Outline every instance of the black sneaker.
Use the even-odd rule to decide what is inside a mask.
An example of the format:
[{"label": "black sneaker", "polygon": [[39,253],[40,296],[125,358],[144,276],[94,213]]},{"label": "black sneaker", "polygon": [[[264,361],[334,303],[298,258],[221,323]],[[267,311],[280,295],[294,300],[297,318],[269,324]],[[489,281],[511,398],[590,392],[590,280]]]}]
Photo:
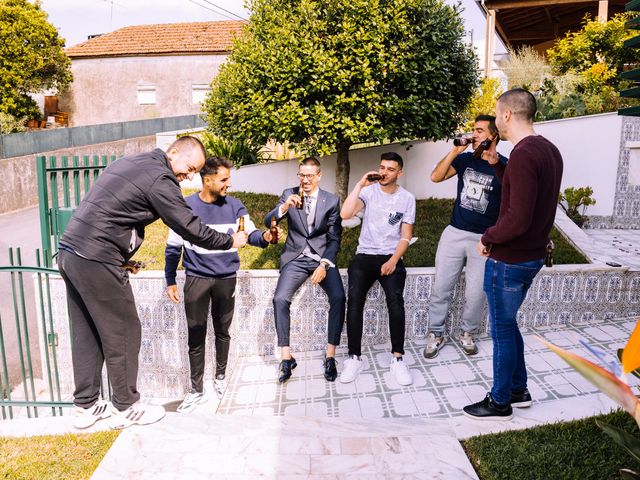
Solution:
[{"label": "black sneaker", "polygon": [[468,417],[480,420],[511,420],[513,417],[513,411],[511,405],[500,405],[495,403],[492,398],[490,393],[487,393],[485,399],[481,401],[464,407],[462,412]]},{"label": "black sneaker", "polygon": [[511,406],[517,408],[524,408],[532,406],[532,398],[527,388],[522,391],[520,392],[511,392],[511,396],[510,403]]}]

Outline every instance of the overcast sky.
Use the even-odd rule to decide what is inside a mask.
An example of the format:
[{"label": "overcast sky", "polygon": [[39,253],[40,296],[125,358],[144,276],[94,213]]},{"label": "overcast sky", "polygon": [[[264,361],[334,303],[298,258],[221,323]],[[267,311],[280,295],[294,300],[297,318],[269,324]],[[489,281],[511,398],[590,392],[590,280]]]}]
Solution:
[{"label": "overcast sky", "polygon": [[[130,25],[183,22],[208,21],[248,18],[249,14],[245,9],[243,0],[41,0],[42,7],[48,13],[50,22],[57,27],[61,34],[66,40],[66,46],[71,46],[85,41],[89,35],[105,33]],[[473,36],[474,43],[479,46],[484,43],[485,27],[485,20],[474,0],[462,0],[461,2],[465,10],[463,14],[469,37]],[[497,44],[496,52],[504,51]],[[453,4],[457,0],[446,0],[447,3]]]},{"label": "overcast sky", "polygon": [[[54,0],[41,0],[42,7],[48,14],[49,20],[59,31],[66,40],[66,46],[71,46],[85,41],[89,35],[105,33],[130,25],[225,20],[233,19],[237,20],[239,16],[247,19],[248,15],[241,0],[112,0]],[[215,5],[229,12],[216,9]]]}]

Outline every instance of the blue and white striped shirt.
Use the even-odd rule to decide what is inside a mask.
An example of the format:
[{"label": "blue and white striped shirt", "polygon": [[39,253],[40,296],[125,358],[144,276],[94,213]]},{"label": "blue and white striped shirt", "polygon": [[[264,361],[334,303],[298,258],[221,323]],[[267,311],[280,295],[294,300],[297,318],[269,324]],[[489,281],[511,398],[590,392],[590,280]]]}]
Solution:
[{"label": "blue and white striped shirt", "polygon": [[[227,278],[234,277],[240,265],[237,249],[233,248],[228,250],[208,250],[197,246],[185,240],[173,231],[169,230],[165,252],[165,278],[168,286],[176,284],[176,271],[181,258],[187,275],[204,278]],[[256,228],[242,202],[231,196],[220,197],[213,203],[204,202],[197,193],[184,199],[191,208],[196,216],[209,227],[219,232],[232,234],[237,231],[240,217],[244,217],[245,229],[249,236],[248,244],[264,248],[269,244],[263,240],[262,232]]]}]

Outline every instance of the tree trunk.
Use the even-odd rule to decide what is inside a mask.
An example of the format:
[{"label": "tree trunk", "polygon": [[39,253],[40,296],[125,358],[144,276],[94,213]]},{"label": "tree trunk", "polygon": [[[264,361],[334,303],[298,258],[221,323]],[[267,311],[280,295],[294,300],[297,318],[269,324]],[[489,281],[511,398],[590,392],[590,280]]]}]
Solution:
[{"label": "tree trunk", "polygon": [[337,145],[337,156],[336,179],[336,193],[339,197],[342,204],[348,195],[348,193],[350,167],[349,158],[349,149],[352,144],[350,141],[344,140]]}]

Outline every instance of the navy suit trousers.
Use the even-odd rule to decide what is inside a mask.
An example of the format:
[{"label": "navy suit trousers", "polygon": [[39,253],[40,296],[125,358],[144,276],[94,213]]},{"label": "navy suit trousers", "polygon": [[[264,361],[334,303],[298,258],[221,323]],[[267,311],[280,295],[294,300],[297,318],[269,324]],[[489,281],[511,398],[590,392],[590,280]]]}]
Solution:
[{"label": "navy suit trousers", "polygon": [[[279,347],[290,346],[290,307],[293,296],[298,289],[313,273],[320,263],[308,257],[299,257],[288,262],[281,269],[273,301],[276,328]],[[330,268],[320,286],[326,293],[330,304],[328,318],[328,344],[339,345],[343,325],[345,317],[345,294],[343,284],[337,268]]]}]

